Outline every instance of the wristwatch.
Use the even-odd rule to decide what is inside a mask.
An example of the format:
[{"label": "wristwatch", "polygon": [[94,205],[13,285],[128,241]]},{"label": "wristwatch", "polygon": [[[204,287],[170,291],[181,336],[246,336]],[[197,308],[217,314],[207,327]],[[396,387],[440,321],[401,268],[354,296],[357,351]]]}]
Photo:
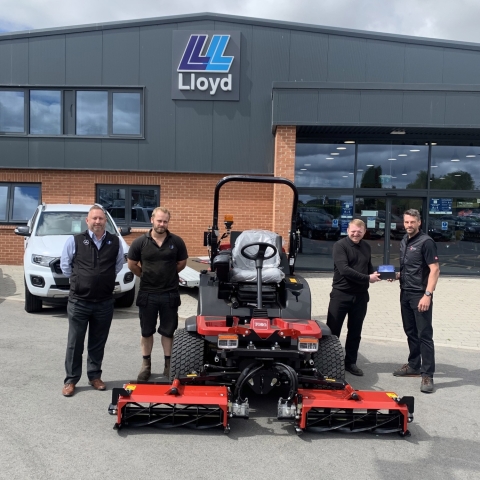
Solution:
[{"label": "wristwatch", "polygon": [[427,289],[424,294],[425,296],[430,297],[432,294],[432,292],[428,291]]}]

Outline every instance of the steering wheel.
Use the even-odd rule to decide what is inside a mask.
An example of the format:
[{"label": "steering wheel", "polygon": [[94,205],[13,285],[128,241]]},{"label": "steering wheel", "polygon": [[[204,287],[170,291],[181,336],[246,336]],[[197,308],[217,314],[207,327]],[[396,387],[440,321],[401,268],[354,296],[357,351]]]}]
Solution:
[{"label": "steering wheel", "polygon": [[[259,260],[267,260],[275,256],[277,252],[277,248],[273,245],[268,243],[262,242],[255,242],[244,246],[240,251],[241,255],[250,260],[256,261]],[[253,255],[246,252],[246,249],[253,246],[259,246],[258,251]],[[265,251],[266,253],[267,248],[271,248],[274,252],[268,256],[265,256]]]}]

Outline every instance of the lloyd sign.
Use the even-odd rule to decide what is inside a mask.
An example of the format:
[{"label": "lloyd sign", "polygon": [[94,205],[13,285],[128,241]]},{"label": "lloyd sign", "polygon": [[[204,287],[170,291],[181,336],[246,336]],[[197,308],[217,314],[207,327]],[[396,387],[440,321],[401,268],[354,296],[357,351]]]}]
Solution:
[{"label": "lloyd sign", "polygon": [[174,31],[172,47],[172,99],[179,100],[224,100],[239,101],[240,50],[240,32],[223,33],[216,31],[197,32],[179,31]]}]

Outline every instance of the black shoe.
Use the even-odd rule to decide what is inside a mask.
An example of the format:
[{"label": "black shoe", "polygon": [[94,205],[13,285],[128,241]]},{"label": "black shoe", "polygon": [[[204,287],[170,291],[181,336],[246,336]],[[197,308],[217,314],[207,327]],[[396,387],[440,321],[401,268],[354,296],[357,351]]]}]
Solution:
[{"label": "black shoe", "polygon": [[349,372],[354,375],[359,376],[363,376],[364,374],[364,372],[359,368],[358,368],[356,364],[345,364],[345,370]]}]

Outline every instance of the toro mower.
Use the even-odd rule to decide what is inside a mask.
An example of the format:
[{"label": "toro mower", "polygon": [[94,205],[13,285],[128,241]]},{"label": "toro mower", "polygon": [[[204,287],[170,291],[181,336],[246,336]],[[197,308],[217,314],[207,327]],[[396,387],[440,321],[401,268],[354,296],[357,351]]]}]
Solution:
[{"label": "toro mower", "polygon": [[[278,392],[278,419],[291,421],[298,435],[304,431],[321,432],[329,431],[390,433],[397,432],[403,436],[408,435],[408,423],[413,420],[414,397],[400,397],[392,392],[354,390],[345,380],[344,356],[342,347],[338,339],[323,322],[311,318],[311,299],[309,285],[294,269],[300,239],[296,226],[298,195],[295,185],[287,179],[251,176],[229,176],[222,179],[215,188],[212,226],[205,234],[205,244],[209,250],[210,270],[201,272],[197,315],[187,318],[184,328],[175,332],[170,368],[170,382],[158,383],[133,382],[113,390],[109,412],[117,417],[114,428],[149,425],[165,428],[184,426],[198,429],[220,427],[229,433],[231,418],[249,418],[248,392],[273,395],[274,391]],[[281,237],[274,232],[263,230],[232,231],[233,217],[227,216],[225,220],[226,231],[220,236],[218,222],[220,189],[229,182],[249,182],[286,185],[293,190],[293,204],[287,253],[283,251]]]}]

